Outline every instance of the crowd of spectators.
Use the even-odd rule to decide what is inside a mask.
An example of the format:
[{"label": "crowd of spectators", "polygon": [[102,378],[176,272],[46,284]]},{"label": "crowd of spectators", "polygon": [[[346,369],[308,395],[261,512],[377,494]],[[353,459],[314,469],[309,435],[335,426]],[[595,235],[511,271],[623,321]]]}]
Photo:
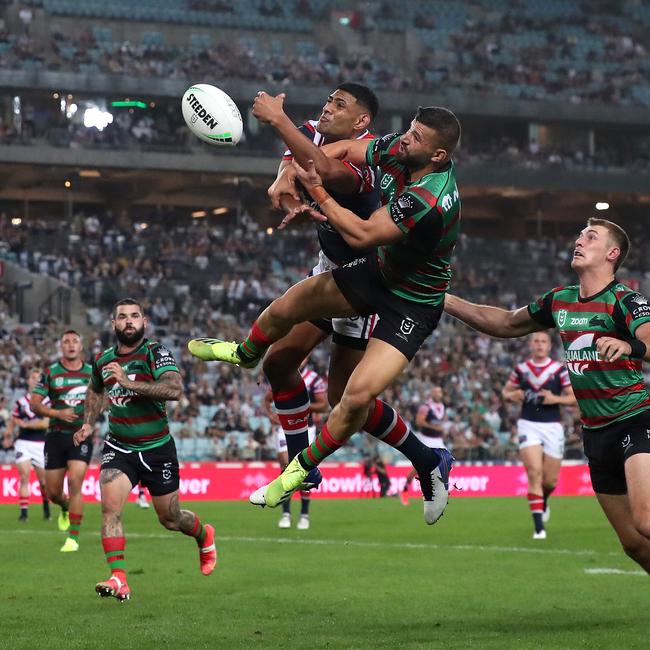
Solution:
[{"label": "crowd of spectators", "polygon": [[[283,289],[308,273],[316,253],[313,229],[297,227],[282,233],[268,234],[245,214],[226,226],[199,220],[173,226],[150,225],[127,234],[114,226],[109,215],[78,215],[65,235],[47,220],[33,220],[15,227],[0,216],[0,254],[39,273],[47,273],[80,290],[88,308],[86,345],[89,356],[113,343],[109,314],[112,302],[127,295],[141,298],[151,321],[151,336],[163,341],[177,355],[187,388],[183,399],[169,406],[171,425],[182,459],[273,459],[275,452],[274,434],[263,399],[266,389],[262,375],[221,364],[205,364],[189,356],[184,345],[189,338],[208,334],[231,340],[241,338],[253,317]],[[499,394],[513,365],[526,355],[526,341],[500,341],[479,335],[446,316],[410,367],[383,396],[413,422],[418,406],[428,398],[432,385],[442,384],[448,409],[446,440],[460,460],[514,460],[516,410],[504,404]],[[462,236],[455,256],[454,289],[466,297],[511,308],[528,302],[542,291],[563,281],[568,275],[569,242],[547,238],[538,241],[492,240]],[[5,394],[7,407],[23,387],[30,367],[51,361],[56,355],[56,342],[62,326],[54,322],[24,326],[11,325],[6,306],[0,312],[6,325],[0,337],[0,394]],[[581,457],[576,410],[567,409],[565,415],[569,457]],[[338,454],[340,458],[356,459],[366,452],[362,435]],[[311,361],[317,371],[326,374],[328,358],[326,345],[314,354]],[[390,460],[399,459],[385,446],[380,447]]]},{"label": "crowd of spectators", "polygon": [[[190,33],[184,46],[167,45],[153,24],[147,26],[141,43],[114,40],[110,28],[101,27],[65,33],[53,29],[46,47],[21,25],[0,32],[0,65],[5,69],[37,68],[68,71],[165,78],[268,80],[282,84],[331,85],[350,78],[365,82],[378,90],[413,90],[429,92],[442,86],[446,89],[536,100],[547,99],[571,103],[592,102],[621,105],[650,105],[650,99],[645,82],[650,65],[647,47],[647,26],[650,14],[639,14],[635,3],[599,3],[595,12],[590,4],[574,0],[554,1],[548,5],[511,0],[468,0],[448,6],[438,2],[364,3],[361,19],[353,22],[376,51],[372,55],[320,43],[311,37],[295,39],[293,49],[263,32],[248,32],[234,38],[231,32],[220,40]],[[405,37],[407,33],[420,39],[424,51],[417,62],[395,60],[396,47],[379,51],[378,43]],[[205,3],[204,12],[217,14],[232,11],[232,3]],[[314,19],[325,20],[320,5]],[[301,11],[310,12],[310,5],[305,3]]]}]

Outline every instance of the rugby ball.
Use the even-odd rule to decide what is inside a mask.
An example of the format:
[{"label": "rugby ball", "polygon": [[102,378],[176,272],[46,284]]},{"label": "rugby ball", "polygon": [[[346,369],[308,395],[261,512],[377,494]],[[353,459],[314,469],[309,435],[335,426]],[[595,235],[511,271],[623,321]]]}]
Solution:
[{"label": "rugby ball", "polygon": [[223,146],[233,146],[238,143],[242,135],[243,124],[240,112],[233,100],[224,92],[217,87],[207,84],[194,84],[184,94],[182,100],[182,113],[185,121],[190,130],[200,139],[211,144]]}]

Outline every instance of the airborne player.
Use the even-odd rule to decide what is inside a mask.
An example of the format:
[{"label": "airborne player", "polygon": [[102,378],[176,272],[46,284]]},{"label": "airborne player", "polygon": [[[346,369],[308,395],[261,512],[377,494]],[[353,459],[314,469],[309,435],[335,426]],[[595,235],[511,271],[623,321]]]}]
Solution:
[{"label": "airborne player", "polygon": [[588,459],[592,484],[600,505],[617,534],[625,552],[650,574],[650,396],[644,382],[642,360],[650,361],[650,307],[647,298],[623,285],[614,276],[629,251],[629,238],[621,227],[608,220],[591,218],[576,240],[572,263],[579,280],[578,284],[553,289],[526,307],[511,311],[484,305],[477,305],[448,294],[445,301],[445,311],[476,329],[492,336],[510,338],[553,327],[559,330],[566,352],[570,378],[582,417],[584,449]]}]

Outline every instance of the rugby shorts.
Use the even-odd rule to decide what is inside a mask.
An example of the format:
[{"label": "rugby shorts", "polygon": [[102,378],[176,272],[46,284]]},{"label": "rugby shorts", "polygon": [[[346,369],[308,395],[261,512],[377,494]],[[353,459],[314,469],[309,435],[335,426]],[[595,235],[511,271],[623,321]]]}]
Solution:
[{"label": "rugby shorts", "polygon": [[34,467],[45,468],[44,453],[44,442],[31,440],[23,440],[19,438],[14,442],[15,454],[15,463],[30,462]]},{"label": "rugby shorts", "polygon": [[89,464],[93,453],[93,444],[91,440],[87,440],[77,446],[74,443],[72,434],[52,433],[47,433],[44,447],[44,459],[45,469],[49,470],[67,468],[68,461],[79,460]]},{"label": "rugby shorts", "polygon": [[540,445],[543,449],[543,453],[551,457],[562,460],[564,453],[564,449],[565,439],[563,425],[559,422],[539,422],[523,419],[518,419],[517,424],[518,444],[520,450],[531,446]]}]

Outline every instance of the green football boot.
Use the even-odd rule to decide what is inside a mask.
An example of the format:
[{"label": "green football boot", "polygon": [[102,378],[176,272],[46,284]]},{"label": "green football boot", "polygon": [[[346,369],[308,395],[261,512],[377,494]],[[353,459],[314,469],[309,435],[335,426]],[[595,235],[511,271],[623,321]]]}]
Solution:
[{"label": "green football boot", "polygon": [[288,465],[281,475],[270,483],[259,488],[249,496],[249,501],[255,505],[262,506],[276,507],[288,499],[290,499],[294,492],[300,488],[310,471],[302,468],[296,456]]},{"label": "green football boot", "polygon": [[192,355],[205,361],[222,361],[248,369],[255,368],[261,359],[247,362],[241,359],[238,354],[238,344],[235,342],[229,342],[211,338],[199,338],[191,340],[188,344],[188,349]]}]

